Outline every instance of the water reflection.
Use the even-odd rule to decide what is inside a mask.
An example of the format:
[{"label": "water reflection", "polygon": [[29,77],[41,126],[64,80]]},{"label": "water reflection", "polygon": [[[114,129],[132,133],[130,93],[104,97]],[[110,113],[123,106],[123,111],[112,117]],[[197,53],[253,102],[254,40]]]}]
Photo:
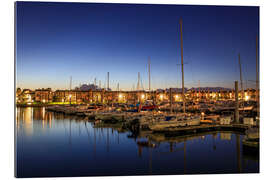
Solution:
[{"label": "water reflection", "polygon": [[[19,108],[16,110],[17,148],[17,164],[18,176],[23,177],[36,176],[34,177],[47,176],[73,176],[106,175],[124,175],[147,174],[182,174],[205,173],[226,173],[249,172],[259,172],[259,158],[258,154],[244,152],[242,146],[242,135],[231,132],[220,132],[204,133],[191,136],[168,137],[163,134],[153,134],[146,131],[141,132],[135,135],[122,129],[118,125],[99,127],[84,118],[49,112],[42,108]],[[31,170],[35,167],[35,171]]]},{"label": "water reflection", "polygon": [[229,132],[221,132],[220,134],[220,138],[223,140],[231,140],[231,133]]},{"label": "water reflection", "polygon": [[18,129],[22,129],[22,126],[25,133],[25,134],[30,136],[31,134],[32,136],[33,130],[33,109],[29,107],[24,109],[23,110],[19,109],[15,112],[17,112],[16,121],[17,130]]}]

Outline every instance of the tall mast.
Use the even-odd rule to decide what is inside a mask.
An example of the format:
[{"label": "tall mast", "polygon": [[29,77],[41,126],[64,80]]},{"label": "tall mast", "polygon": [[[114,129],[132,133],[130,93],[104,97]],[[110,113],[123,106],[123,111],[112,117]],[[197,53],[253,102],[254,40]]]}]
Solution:
[{"label": "tall mast", "polygon": [[240,104],[244,105],[242,104],[243,102],[244,95],[243,86],[242,75],[242,71],[240,57],[240,52],[239,55],[239,62],[240,74],[240,78],[241,88],[241,92],[242,96],[241,94],[242,98],[241,101],[242,99],[242,103],[240,103]]},{"label": "tall mast", "polygon": [[94,80],[94,90],[96,90],[96,77]]},{"label": "tall mast", "polygon": [[109,72],[107,72],[107,90],[109,90]]},{"label": "tall mast", "polygon": [[151,91],[151,84],[150,71],[150,58],[149,56],[148,62],[148,66],[149,80],[149,91]]},{"label": "tall mast", "polygon": [[199,89],[199,101],[201,97],[201,95],[200,84],[200,80],[198,81]]},{"label": "tall mast", "polygon": [[256,36],[256,93],[257,109],[257,116],[259,116],[259,99],[260,101],[259,94],[259,69],[258,54],[258,36]]},{"label": "tall mast", "polygon": [[71,104],[71,96],[72,82],[72,76],[70,76],[70,87],[69,98],[70,106]]},{"label": "tall mast", "polygon": [[140,90],[140,72],[138,72],[138,77],[137,90]]},{"label": "tall mast", "polygon": [[183,65],[184,67],[183,58],[183,38],[182,23],[182,19],[180,19],[180,24],[181,40],[181,59],[182,75],[182,90],[183,106],[183,111],[185,114],[185,101],[184,86],[184,70]]},{"label": "tall mast", "polygon": [[70,92],[72,88],[72,76],[70,76]]}]

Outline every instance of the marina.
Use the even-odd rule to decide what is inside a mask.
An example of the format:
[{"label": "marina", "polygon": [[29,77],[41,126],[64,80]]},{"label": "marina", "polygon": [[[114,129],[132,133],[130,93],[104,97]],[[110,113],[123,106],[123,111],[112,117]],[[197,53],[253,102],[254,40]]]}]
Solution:
[{"label": "marina", "polygon": [[[254,7],[158,5],[140,4],[64,3],[45,3],[17,2],[19,22],[18,28],[20,37],[18,43],[20,47],[17,54],[24,62],[17,63],[20,75],[15,94],[16,122],[15,127],[16,162],[15,177],[32,177],[112,176],[147,175],[211,174],[242,173],[260,173],[260,120],[259,51],[259,7]],[[38,28],[33,32],[36,23],[35,14],[40,14],[42,28]],[[27,47],[27,37],[33,49]]]},{"label": "marina", "polygon": [[[253,117],[242,117],[241,122],[236,122],[233,116],[225,115],[213,115],[205,116],[205,114],[196,115],[186,114],[174,114],[150,111],[140,112],[128,112],[128,110],[122,112],[114,111],[110,108],[110,112],[100,108],[96,111],[93,111],[92,107],[89,109],[80,107],[72,106],[73,107],[67,106],[63,107],[55,106],[46,107],[46,111],[52,111],[69,115],[83,116],[85,120],[93,122],[96,126],[101,127],[105,127],[116,126],[124,130],[129,130],[135,133],[142,131],[147,131],[153,133],[162,133],[167,136],[194,134],[203,132],[220,131],[232,131],[244,133],[248,138],[251,131],[254,135],[255,132],[259,133],[259,121]],[[259,139],[259,136],[256,137]]]},{"label": "marina", "polygon": [[[246,151],[242,143],[245,136],[245,132],[228,130],[224,131],[219,129],[193,134],[167,136],[165,133],[155,133],[148,131],[133,132],[123,128],[118,124],[96,124],[92,121],[87,120],[83,117],[74,115],[70,115],[48,111],[44,108],[36,107],[30,107],[24,108],[20,107],[16,109],[17,149],[16,155],[21,158],[17,159],[18,167],[18,172],[21,177],[62,176],[86,176],[115,175],[117,170],[126,175],[169,174],[174,174],[219,173],[233,173],[246,172],[250,173],[259,171],[259,157],[258,152],[250,150]],[[165,170],[160,173],[161,169]]]}]

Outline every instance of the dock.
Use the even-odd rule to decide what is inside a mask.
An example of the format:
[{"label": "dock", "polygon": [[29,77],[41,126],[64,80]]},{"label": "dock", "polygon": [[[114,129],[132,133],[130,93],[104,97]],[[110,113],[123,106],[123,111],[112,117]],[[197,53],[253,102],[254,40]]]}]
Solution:
[{"label": "dock", "polygon": [[194,134],[206,132],[219,131],[232,131],[241,133],[245,133],[246,130],[250,128],[249,127],[248,125],[240,124],[221,125],[219,125],[221,124],[201,124],[203,125],[196,126],[192,126],[175,128],[171,128],[156,130],[153,131],[153,133],[161,133],[168,137],[173,136],[186,135],[190,134]]}]

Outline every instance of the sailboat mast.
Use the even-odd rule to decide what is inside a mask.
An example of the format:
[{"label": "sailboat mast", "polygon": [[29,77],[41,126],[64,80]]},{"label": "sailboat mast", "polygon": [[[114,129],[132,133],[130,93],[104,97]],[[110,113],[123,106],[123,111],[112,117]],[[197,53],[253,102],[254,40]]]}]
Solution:
[{"label": "sailboat mast", "polygon": [[70,92],[72,88],[72,76],[70,76]]},{"label": "sailboat mast", "polygon": [[148,71],[149,75],[148,73],[149,77],[149,92],[151,89],[151,85],[150,72],[150,58],[149,56],[148,63]]},{"label": "sailboat mast", "polygon": [[257,116],[259,116],[259,98],[260,100],[259,95],[259,70],[258,55],[258,36],[256,36],[256,93],[257,109]]},{"label": "sailboat mast", "polygon": [[140,72],[138,72],[138,78],[137,87],[137,91],[141,90],[140,89]]},{"label": "sailboat mast", "polygon": [[182,23],[182,19],[180,19],[180,24],[181,40],[181,60],[182,76],[182,90],[183,106],[183,111],[185,114],[185,101],[184,86],[184,70],[183,65],[184,67],[183,58],[183,38]]},{"label": "sailboat mast", "polygon": [[107,90],[109,90],[109,72],[107,72]]},{"label": "sailboat mast", "polygon": [[96,91],[96,77],[94,80],[94,88]]},{"label": "sailboat mast", "polygon": [[[242,71],[240,57],[240,52],[239,54],[239,60],[238,58],[239,62],[240,74],[241,91],[242,96],[241,94],[242,98],[240,99],[242,99],[242,103],[243,103],[244,94],[243,87],[242,75]],[[243,105],[244,104],[242,104],[242,105]]]}]

